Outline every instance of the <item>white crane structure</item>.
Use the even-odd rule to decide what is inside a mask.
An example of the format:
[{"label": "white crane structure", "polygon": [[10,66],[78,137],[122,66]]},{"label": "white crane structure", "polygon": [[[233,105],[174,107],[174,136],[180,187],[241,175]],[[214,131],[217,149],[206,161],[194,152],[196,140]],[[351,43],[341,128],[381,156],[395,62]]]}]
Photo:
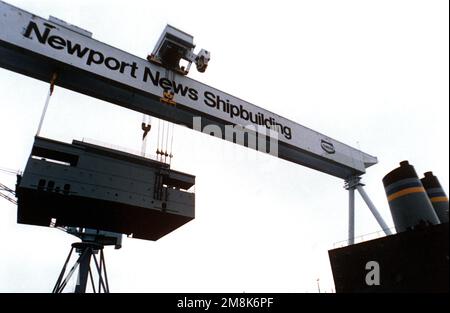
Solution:
[{"label": "white crane structure", "polygon": [[[365,192],[360,179],[368,167],[377,164],[377,158],[302,125],[186,76],[193,62],[199,72],[204,72],[211,57],[210,52],[202,49],[198,54],[194,53],[193,37],[169,25],[164,30],[152,54],[145,58],[138,57],[93,38],[92,33],[53,17],[45,19],[0,1],[0,67],[83,94],[199,131],[211,134],[221,138],[345,180],[345,187],[349,192],[349,244],[353,243],[354,233],[354,190],[359,192],[385,233],[390,234],[388,227]],[[180,66],[181,60],[187,61],[187,66]]]}]

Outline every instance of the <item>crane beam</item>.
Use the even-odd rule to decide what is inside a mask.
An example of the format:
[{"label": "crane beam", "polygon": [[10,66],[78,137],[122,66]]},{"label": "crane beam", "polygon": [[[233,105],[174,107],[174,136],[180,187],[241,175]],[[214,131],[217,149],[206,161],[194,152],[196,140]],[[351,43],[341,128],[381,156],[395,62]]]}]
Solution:
[{"label": "crane beam", "polygon": [[[56,85],[130,109],[147,114],[203,132],[210,132],[212,124],[216,130],[214,134],[224,139],[267,153],[274,154],[280,158],[344,179],[364,174],[367,167],[377,163],[377,158],[329,137],[255,105],[202,83],[94,39],[91,33],[52,17],[45,19],[0,1],[0,67],[37,79],[49,82],[54,72],[59,73]],[[243,140],[238,140],[235,135],[225,136],[228,126],[237,126],[246,133]],[[271,136],[261,138],[262,134],[267,135],[269,128],[273,131]],[[274,131],[276,146],[274,150],[271,146]],[[268,81],[268,89],[273,82]]]}]

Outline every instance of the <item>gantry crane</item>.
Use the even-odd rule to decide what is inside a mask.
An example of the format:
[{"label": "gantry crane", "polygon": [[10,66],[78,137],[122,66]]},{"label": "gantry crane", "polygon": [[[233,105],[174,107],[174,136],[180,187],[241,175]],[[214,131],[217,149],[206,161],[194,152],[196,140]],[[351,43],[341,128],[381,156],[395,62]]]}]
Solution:
[{"label": "gantry crane", "polygon": [[[309,128],[222,91],[187,77],[191,64],[195,64],[198,71],[205,72],[211,57],[210,51],[202,49],[198,54],[194,53],[193,37],[169,25],[164,30],[152,54],[143,59],[93,38],[93,33],[53,17],[45,19],[0,1],[0,67],[43,81],[71,90],[174,123],[186,126],[197,131],[214,135],[218,137],[333,176],[344,180],[346,188],[349,192],[349,244],[353,243],[354,233],[354,190],[359,192],[385,233],[390,234],[389,229],[363,188],[361,177],[369,166],[377,164],[377,158]],[[142,127],[145,139],[150,128],[144,116]],[[273,79],[268,79],[266,89],[275,88]],[[188,66],[179,65],[183,59]]]}]

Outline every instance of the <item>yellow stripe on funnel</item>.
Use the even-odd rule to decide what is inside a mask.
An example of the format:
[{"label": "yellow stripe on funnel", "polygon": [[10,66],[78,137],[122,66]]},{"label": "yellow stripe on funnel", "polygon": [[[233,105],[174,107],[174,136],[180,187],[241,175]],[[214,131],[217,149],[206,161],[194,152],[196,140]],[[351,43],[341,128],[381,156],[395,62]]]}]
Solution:
[{"label": "yellow stripe on funnel", "polygon": [[435,203],[438,202],[448,202],[448,198],[444,196],[440,196],[442,197],[434,197],[430,198],[431,202]]},{"label": "yellow stripe on funnel", "polygon": [[410,187],[412,188],[407,188],[394,193],[389,196],[388,197],[388,201],[391,201],[398,198],[409,194],[416,193],[425,193],[425,189],[422,187]]}]

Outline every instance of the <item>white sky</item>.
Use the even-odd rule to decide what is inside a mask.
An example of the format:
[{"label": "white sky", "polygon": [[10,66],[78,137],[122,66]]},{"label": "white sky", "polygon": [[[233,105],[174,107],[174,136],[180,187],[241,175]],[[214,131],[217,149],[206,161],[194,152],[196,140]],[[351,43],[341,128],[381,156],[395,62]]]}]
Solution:
[{"label": "white sky", "polygon": [[[180,1],[55,1],[8,0],[12,4],[45,18],[52,15],[93,32],[94,38],[144,58],[152,49],[167,22],[193,35],[198,48],[205,48],[213,53],[207,72],[199,75],[193,67],[189,76],[283,116],[378,157],[380,163],[371,167],[363,178],[367,191],[389,226],[393,226],[381,179],[401,161],[408,159],[420,176],[430,169],[436,174],[447,193],[449,184],[449,1]],[[347,239],[348,196],[340,179],[176,126],[173,168],[196,175],[196,219],[156,242],[124,238],[122,250],[105,249],[111,291],[119,292],[316,292],[319,277],[321,290],[329,292],[334,288],[327,252],[335,242]],[[0,198],[0,292],[46,292],[51,291],[74,238],[57,230],[16,224],[16,207]],[[68,142],[87,137],[139,150],[141,114],[56,87],[41,135]],[[30,151],[49,85],[0,68],[0,167],[23,169]],[[356,236],[367,234],[381,229],[357,194],[356,211]],[[0,182],[14,187],[16,177],[0,173]],[[153,146],[157,132],[151,132]]]}]

